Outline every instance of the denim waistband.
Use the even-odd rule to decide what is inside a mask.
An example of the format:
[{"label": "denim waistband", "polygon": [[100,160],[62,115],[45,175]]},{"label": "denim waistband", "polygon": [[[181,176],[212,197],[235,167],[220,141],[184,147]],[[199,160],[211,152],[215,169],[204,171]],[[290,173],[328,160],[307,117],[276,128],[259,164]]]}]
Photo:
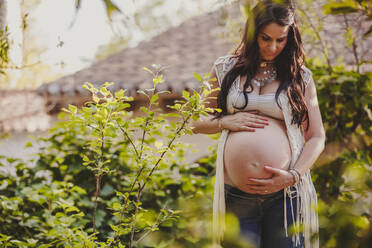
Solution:
[{"label": "denim waistband", "polygon": [[268,194],[253,194],[242,191],[237,188],[232,186],[228,184],[224,184],[225,189],[225,193],[226,193],[245,199],[271,199],[279,197],[283,195],[284,194],[283,191],[285,190],[280,190],[280,191]]}]

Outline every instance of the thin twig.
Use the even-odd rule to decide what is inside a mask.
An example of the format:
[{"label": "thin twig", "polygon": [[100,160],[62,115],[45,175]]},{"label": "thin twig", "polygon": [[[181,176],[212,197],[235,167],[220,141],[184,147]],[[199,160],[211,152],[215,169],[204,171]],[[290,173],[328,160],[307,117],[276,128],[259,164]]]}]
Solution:
[{"label": "thin twig", "polygon": [[170,141],[167,146],[167,147],[162,153],[160,157],[150,172],[146,178],[144,184],[143,182],[142,189],[143,189],[148,181],[148,180],[151,176],[155,170],[156,169],[163,158],[165,154],[170,148],[174,141],[182,130],[183,130],[188,121],[191,117],[193,115],[193,111],[191,114],[187,116],[187,117],[183,122],[181,126],[177,131],[173,138]]},{"label": "thin twig", "polygon": [[[135,241],[135,244],[138,244],[140,242],[151,233],[152,233],[155,228],[156,228],[166,220],[167,218],[165,218],[161,220],[160,221],[160,217],[164,214],[161,211],[160,212],[157,217],[154,224],[151,227],[151,229],[147,230],[142,236],[138,238],[139,239]],[[171,215],[167,217],[169,218],[173,216],[173,214],[171,214]],[[166,205],[162,208],[165,209]]]},{"label": "thin twig", "polygon": [[96,175],[96,186],[95,199],[94,204],[93,221],[93,233],[97,232],[96,231],[96,215],[98,203],[98,197],[100,192],[100,188],[101,180],[102,175],[98,175],[97,177]]},{"label": "thin twig", "polygon": [[[120,212],[119,224],[119,228],[121,226],[123,219],[124,214],[129,202],[129,197],[133,191],[134,190],[134,186],[137,182],[140,176],[141,175],[144,168],[144,165],[142,165],[139,171],[138,171],[134,181],[132,183],[130,187],[129,193],[128,197],[124,199],[123,207]],[[116,236],[115,243],[117,243],[120,236],[115,233]],[[140,184],[139,187],[140,189]]]},{"label": "thin twig", "polygon": [[[143,132],[142,136],[140,150],[139,159],[140,161],[142,156],[143,150],[143,146],[145,138],[146,133],[147,133],[146,129],[148,124],[148,120],[146,120],[143,130]],[[151,103],[150,106],[151,108]]]},{"label": "thin twig", "polygon": [[[357,71],[359,74],[360,70],[359,58],[357,50],[357,44],[355,43],[355,39],[356,38],[352,37],[352,49],[355,60]],[[351,30],[346,14],[343,14],[344,20],[345,25],[347,30]]]},{"label": "thin twig", "polygon": [[118,122],[119,121],[116,121],[120,129],[129,141],[131,144],[136,154],[136,158],[138,159],[139,158],[139,154],[135,145],[132,140],[129,136],[127,132],[125,130]]},{"label": "thin twig", "polygon": [[140,199],[142,192],[141,187],[139,184],[139,188],[136,199],[136,206],[134,216],[134,218],[132,222],[131,232],[129,248],[132,248],[134,237],[135,228],[137,219],[138,212]]},{"label": "thin twig", "polygon": [[87,124],[87,126],[97,131],[100,131],[100,129],[89,124]]},{"label": "thin twig", "polygon": [[328,68],[329,73],[332,73],[333,69],[328,55],[328,51],[325,44],[324,45],[324,40],[322,39],[320,34],[319,32],[312,21],[310,16],[309,16],[305,10],[299,7],[298,9],[303,13],[307,20],[310,26],[314,32],[318,39],[319,39],[322,50],[322,52],[327,62]]},{"label": "thin twig", "polygon": [[21,70],[25,68],[34,66],[41,63],[41,61],[36,61],[38,62],[35,62],[31,64],[27,64],[20,66],[12,65],[8,66],[10,65],[4,66],[0,66],[0,68],[5,70],[9,69],[7,70],[12,69]]},{"label": "thin twig", "polygon": [[[98,197],[100,193],[101,187],[101,181],[103,174],[100,169],[101,169],[97,163],[98,170],[98,174],[96,174],[96,186],[95,199],[93,217],[93,233],[97,232],[96,231],[96,213],[98,205]],[[100,154],[101,152],[99,159],[102,165],[103,165],[104,161],[104,150],[105,140],[104,129],[106,128],[106,124],[101,127],[101,141]],[[111,118],[112,111],[110,111],[108,115],[108,119],[112,119]]]}]

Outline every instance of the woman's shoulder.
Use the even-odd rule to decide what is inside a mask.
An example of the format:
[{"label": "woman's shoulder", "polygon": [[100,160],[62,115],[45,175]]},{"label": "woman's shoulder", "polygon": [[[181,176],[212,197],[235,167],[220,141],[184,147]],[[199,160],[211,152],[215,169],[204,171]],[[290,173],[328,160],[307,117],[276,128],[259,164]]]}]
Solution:
[{"label": "woman's shoulder", "polygon": [[225,56],[218,57],[214,63],[214,67],[217,77],[219,84],[221,85],[223,79],[226,74],[229,70],[233,68],[233,67],[237,61],[237,56],[235,55],[223,55]]},{"label": "woman's shoulder", "polygon": [[305,83],[305,87],[307,86],[310,81],[312,77],[312,73],[311,70],[304,65],[301,66],[301,71],[303,79]]},{"label": "woman's shoulder", "polygon": [[231,64],[237,61],[237,55],[227,54],[229,55],[226,55],[218,57],[214,63],[215,65],[224,64]]},{"label": "woman's shoulder", "polygon": [[214,66],[218,68],[220,70],[225,73],[232,68],[237,61],[238,59],[237,55],[226,55],[218,57],[214,63]]}]

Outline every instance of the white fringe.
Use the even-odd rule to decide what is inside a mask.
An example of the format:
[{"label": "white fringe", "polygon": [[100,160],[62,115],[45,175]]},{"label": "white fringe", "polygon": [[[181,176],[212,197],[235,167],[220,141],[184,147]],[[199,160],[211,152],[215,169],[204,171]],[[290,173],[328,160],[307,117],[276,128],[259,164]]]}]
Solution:
[{"label": "white fringe", "polygon": [[[317,209],[317,196],[311,178],[310,171],[308,170],[297,185],[294,186],[296,192],[293,192],[288,188],[285,189],[285,193],[290,197],[292,206],[293,193],[296,193],[297,213],[295,217],[292,210],[292,218],[294,221],[294,228],[295,232],[292,236],[292,240],[296,245],[300,244],[300,238],[301,230],[304,237],[305,248],[319,248],[319,243],[318,232],[319,227]],[[288,235],[287,230],[288,227],[286,221],[285,223],[286,234]],[[286,202],[283,203],[285,204],[284,208],[286,208]],[[317,236],[313,237],[314,233]]]},{"label": "white fringe", "polygon": [[216,172],[215,183],[214,188],[213,211],[213,243],[215,248],[220,247],[219,244],[223,237],[225,229],[225,204],[224,181],[224,164],[223,157],[225,144],[228,134],[229,130],[223,130],[219,139],[217,151]]}]

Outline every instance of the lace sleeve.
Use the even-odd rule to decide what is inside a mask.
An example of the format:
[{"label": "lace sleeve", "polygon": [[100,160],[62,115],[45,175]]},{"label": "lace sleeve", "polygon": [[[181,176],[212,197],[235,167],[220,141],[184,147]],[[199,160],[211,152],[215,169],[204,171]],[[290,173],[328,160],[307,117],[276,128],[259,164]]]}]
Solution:
[{"label": "lace sleeve", "polygon": [[306,67],[307,66],[302,66],[302,74],[305,84],[305,88],[306,88],[312,78],[312,74],[311,70]]},{"label": "lace sleeve", "polygon": [[223,79],[227,72],[232,68],[236,61],[236,57],[235,59],[232,55],[225,55],[227,56],[222,56],[217,59],[214,63],[214,66],[219,84],[219,86],[221,86]]}]

